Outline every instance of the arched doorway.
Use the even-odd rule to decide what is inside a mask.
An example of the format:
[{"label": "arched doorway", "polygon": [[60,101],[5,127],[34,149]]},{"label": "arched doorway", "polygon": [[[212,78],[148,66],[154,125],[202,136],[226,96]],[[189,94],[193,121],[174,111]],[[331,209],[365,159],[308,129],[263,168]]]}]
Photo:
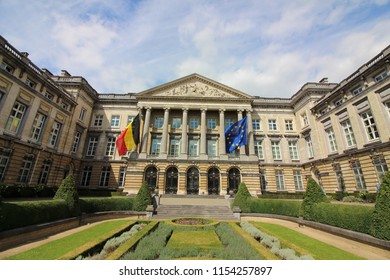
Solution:
[{"label": "arched doorway", "polygon": [[175,194],[177,193],[178,185],[178,171],[176,167],[170,167],[166,170],[165,183],[165,193],[168,194]]},{"label": "arched doorway", "polygon": [[231,168],[228,173],[228,194],[231,190],[235,194],[237,193],[239,185],[241,181],[241,175],[239,169],[235,168]]},{"label": "arched doorway", "polygon": [[144,180],[147,184],[150,191],[154,191],[156,189],[157,185],[157,168],[154,166],[150,166],[145,170],[144,179]]},{"label": "arched doorway", "polygon": [[193,167],[191,167],[187,172],[187,194],[199,194],[199,171],[197,168]]},{"label": "arched doorway", "polygon": [[218,169],[214,167],[212,168],[210,168],[208,172],[208,194],[211,195],[218,195],[219,193],[220,177],[220,173]]}]

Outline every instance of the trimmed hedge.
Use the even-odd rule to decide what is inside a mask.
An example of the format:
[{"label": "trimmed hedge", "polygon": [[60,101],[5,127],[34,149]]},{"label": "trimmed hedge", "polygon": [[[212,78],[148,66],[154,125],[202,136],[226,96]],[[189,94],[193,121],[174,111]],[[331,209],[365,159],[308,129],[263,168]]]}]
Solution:
[{"label": "trimmed hedge", "polygon": [[258,196],[259,199],[303,199],[304,197],[304,193],[286,193],[280,192],[274,193],[270,192],[266,192]]},{"label": "trimmed hedge", "polygon": [[265,199],[250,199],[249,202],[250,213],[262,213],[282,215],[295,217],[299,217],[299,213],[302,201],[285,200]]},{"label": "trimmed hedge", "polygon": [[374,209],[374,208],[369,206],[351,205],[336,204],[326,203],[318,203],[320,204],[312,205],[311,210],[310,220],[313,221],[342,228],[358,232],[369,234],[369,230]]},{"label": "trimmed hedge", "polygon": [[50,201],[35,201],[13,202],[2,202],[0,212],[0,231],[6,230],[32,225],[50,222],[62,219],[70,218],[71,214],[67,205],[64,200],[54,200]]},{"label": "trimmed hedge", "polygon": [[88,213],[100,212],[109,211],[128,211],[133,210],[134,198],[126,197],[111,197],[109,198],[80,198],[80,204],[81,212]]}]

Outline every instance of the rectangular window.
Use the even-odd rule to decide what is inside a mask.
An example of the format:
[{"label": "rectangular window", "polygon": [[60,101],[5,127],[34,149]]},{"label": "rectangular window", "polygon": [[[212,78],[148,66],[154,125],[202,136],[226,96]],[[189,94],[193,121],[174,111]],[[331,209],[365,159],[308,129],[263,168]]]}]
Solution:
[{"label": "rectangular window", "polygon": [[44,160],[41,171],[39,176],[38,183],[41,184],[47,184],[49,172],[51,165],[51,161],[49,160]]},{"label": "rectangular window", "polygon": [[268,121],[268,129],[271,130],[277,130],[277,123],[276,119],[271,119],[269,120]]},{"label": "rectangular window", "polygon": [[48,98],[47,99],[52,101],[54,99],[54,95],[48,92],[45,92],[44,96],[46,97],[44,98]]},{"label": "rectangular window", "polygon": [[93,126],[98,127],[102,126],[103,120],[103,115],[95,115],[94,121],[93,122]]},{"label": "rectangular window", "polygon": [[358,95],[363,91],[363,87],[360,85],[352,89],[352,95]]},{"label": "rectangular window", "polygon": [[374,158],[373,159],[373,163],[375,167],[378,179],[379,179],[379,182],[382,182],[382,177],[388,170],[388,169],[385,158],[383,156],[379,156]]},{"label": "rectangular window", "polygon": [[209,157],[213,157],[217,156],[217,140],[209,139],[207,141],[207,153]]},{"label": "rectangular window", "polygon": [[225,129],[229,127],[234,124],[234,120],[230,118],[226,118],[228,119],[225,119]]},{"label": "rectangular window", "polygon": [[261,130],[261,120],[259,119],[255,119],[253,120],[252,121],[252,126],[253,130]]},{"label": "rectangular window", "polygon": [[306,113],[302,114],[304,115],[301,115],[302,122],[304,127],[308,125],[309,125],[309,121]]},{"label": "rectangular window", "polygon": [[263,141],[261,140],[255,140],[254,142],[254,146],[255,152],[258,158],[260,159],[264,159],[263,145]]},{"label": "rectangular window", "polygon": [[385,103],[386,106],[389,113],[390,115],[390,101],[389,101]]},{"label": "rectangular window", "polygon": [[172,121],[172,129],[177,129],[181,128],[181,118],[173,118]]},{"label": "rectangular window", "polygon": [[127,167],[122,166],[120,167],[119,176],[119,187],[122,187],[123,188],[125,184],[125,180],[126,176]]},{"label": "rectangular window", "polygon": [[2,182],[7,169],[11,153],[11,151],[10,150],[0,149],[0,182]]},{"label": "rectangular window", "polygon": [[351,163],[351,167],[354,173],[354,174],[356,185],[357,190],[361,190],[366,189],[366,186],[365,181],[361,167],[359,161],[352,161]]},{"label": "rectangular window", "polygon": [[94,156],[96,152],[98,141],[98,137],[90,137],[89,140],[87,150],[86,156]]},{"label": "rectangular window", "polygon": [[27,77],[26,81],[25,82],[26,85],[34,89],[35,89],[35,88],[37,84],[36,82],[31,79],[32,78]]},{"label": "rectangular window", "polygon": [[83,170],[82,177],[80,185],[83,186],[88,186],[90,185],[90,181],[92,173],[92,166],[85,166]]},{"label": "rectangular window", "polygon": [[27,107],[21,103],[20,103],[16,101],[13,107],[10,115],[6,124],[6,130],[15,133],[17,133],[20,127],[25,114],[27,109]]},{"label": "rectangular window", "polygon": [[325,131],[327,135],[329,147],[330,148],[330,152],[337,152],[338,149],[336,140],[335,135],[333,129],[334,128],[329,128],[325,130]]},{"label": "rectangular window", "polygon": [[113,115],[111,118],[111,127],[118,128],[120,127],[120,116],[118,115]]},{"label": "rectangular window", "polygon": [[294,170],[293,173],[294,177],[294,181],[295,189],[296,191],[300,191],[304,190],[302,178],[301,171],[299,170]]},{"label": "rectangular window", "polygon": [[373,116],[370,110],[369,112],[362,113],[361,116],[366,132],[367,136],[369,140],[374,140],[379,139],[379,133]]},{"label": "rectangular window", "polygon": [[154,128],[159,129],[161,129],[163,126],[163,118],[161,117],[156,117],[155,120],[154,124]]},{"label": "rectangular window", "polygon": [[278,191],[284,190],[285,188],[284,182],[284,178],[283,171],[281,170],[277,170],[275,171],[276,181],[276,186]]},{"label": "rectangular window", "polygon": [[86,115],[87,111],[86,109],[82,108],[79,115],[79,118],[82,122],[84,120]]},{"label": "rectangular window", "polygon": [[375,82],[377,82],[381,81],[387,77],[388,75],[387,71],[386,70],[382,72],[374,77]]},{"label": "rectangular window", "polygon": [[55,147],[58,141],[58,140],[62,126],[62,124],[56,121],[55,120],[52,126],[49,138],[48,146]]},{"label": "rectangular window", "polygon": [[344,135],[346,141],[347,147],[351,147],[356,145],[356,142],[352,127],[350,121],[351,120],[347,120],[342,122],[341,121],[341,125],[343,129]]},{"label": "rectangular window", "polygon": [[23,159],[21,168],[20,168],[17,180],[17,182],[22,183],[28,183],[30,172],[33,166],[34,157],[35,156],[31,154],[27,154]]},{"label": "rectangular window", "polygon": [[136,116],[128,116],[127,125],[131,123],[135,117]]},{"label": "rectangular window", "polygon": [[293,160],[299,160],[298,143],[295,141],[289,141],[289,149],[290,159]]},{"label": "rectangular window", "polygon": [[309,159],[314,157],[314,151],[312,141],[310,136],[309,136],[305,138],[307,150],[308,157]]},{"label": "rectangular window", "polygon": [[30,137],[35,141],[39,141],[42,134],[43,130],[47,117],[44,115],[40,113],[37,113],[32,126]]},{"label": "rectangular window", "polygon": [[4,69],[6,71],[11,74],[14,72],[14,67],[11,66],[7,63],[3,61],[0,65],[0,68]]},{"label": "rectangular window", "polygon": [[214,118],[208,118],[207,121],[207,128],[210,129],[215,129],[216,127],[216,119]]},{"label": "rectangular window", "polygon": [[75,131],[74,140],[72,146],[72,153],[76,153],[78,150],[80,142],[81,136],[81,132],[77,131]]},{"label": "rectangular window", "polygon": [[189,156],[191,157],[195,157],[199,156],[199,140],[197,139],[190,139],[189,142]]},{"label": "rectangular window", "polygon": [[69,106],[67,103],[63,102],[61,102],[61,106],[64,110],[68,110]]},{"label": "rectangular window", "polygon": [[107,142],[105,155],[108,156],[114,156],[115,150],[115,142],[116,138],[114,137],[107,137]]},{"label": "rectangular window", "polygon": [[190,118],[189,128],[192,129],[197,129],[199,126],[199,122],[198,118]]},{"label": "rectangular window", "polygon": [[161,141],[161,139],[157,138],[153,138],[152,141],[151,146],[151,150],[150,154],[153,155],[159,155],[160,151]]},{"label": "rectangular window", "polygon": [[171,139],[170,142],[169,156],[174,157],[178,157],[180,152],[180,139]]},{"label": "rectangular window", "polygon": [[108,187],[109,183],[110,172],[111,170],[110,166],[105,166],[103,167],[102,168],[99,183],[99,187]]},{"label": "rectangular window", "polygon": [[292,131],[294,130],[293,125],[293,121],[291,120],[285,120],[285,130],[288,131]]},{"label": "rectangular window", "polygon": [[274,160],[281,160],[281,154],[280,141],[271,141],[272,155]]},{"label": "rectangular window", "polygon": [[337,107],[341,106],[343,103],[343,99],[341,98],[335,101],[334,102],[334,106]]}]

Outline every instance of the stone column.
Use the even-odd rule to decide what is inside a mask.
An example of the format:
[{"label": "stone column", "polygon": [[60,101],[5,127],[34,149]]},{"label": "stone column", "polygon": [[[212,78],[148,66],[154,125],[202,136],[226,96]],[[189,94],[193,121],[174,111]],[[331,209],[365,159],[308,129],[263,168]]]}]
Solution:
[{"label": "stone column", "polygon": [[207,131],[206,114],[207,108],[201,108],[201,128],[200,147],[200,155],[201,157],[206,155],[207,149],[206,150],[207,144]]},{"label": "stone column", "polygon": [[221,109],[219,110],[220,114],[220,127],[219,144],[219,156],[226,155],[226,148],[225,131],[225,119],[224,115],[225,109]]},{"label": "stone column", "polygon": [[163,130],[162,135],[160,151],[160,155],[164,156],[165,155],[167,154],[167,150],[168,132],[169,112],[170,108],[165,106],[164,111]]},{"label": "stone column", "polygon": [[181,154],[183,155],[187,155],[188,147],[187,149],[188,145],[187,126],[188,112],[188,108],[182,108],[183,112],[182,119],[182,126],[181,145]]},{"label": "stone column", "polygon": [[145,116],[144,123],[143,131],[141,139],[141,155],[144,157],[146,157],[148,141],[150,123],[151,113],[151,107],[146,107],[146,112]]},{"label": "stone column", "polygon": [[252,114],[251,116],[252,111],[253,110],[250,109],[246,110],[247,116],[247,128],[248,136],[247,134],[248,140],[249,156],[255,156],[254,141],[253,129],[252,122]]}]

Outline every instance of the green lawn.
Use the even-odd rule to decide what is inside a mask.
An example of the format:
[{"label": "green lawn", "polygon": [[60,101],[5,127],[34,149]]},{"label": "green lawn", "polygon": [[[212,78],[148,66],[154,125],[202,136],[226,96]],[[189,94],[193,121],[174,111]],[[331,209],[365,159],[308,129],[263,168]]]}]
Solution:
[{"label": "green lawn", "polygon": [[223,247],[223,246],[218,237],[218,236],[214,230],[196,231],[179,231],[175,230],[172,235],[167,245],[170,248],[174,248],[178,249],[185,248],[195,248],[203,250],[207,250],[219,248]]},{"label": "green lawn", "polygon": [[13,260],[53,260],[57,259],[66,254],[80,247],[85,245],[90,242],[93,242],[103,236],[113,235],[117,228],[122,228],[135,222],[134,221],[124,220],[114,220],[98,224],[88,229],[73,234],[68,236],[45,244],[30,250],[9,257],[6,259]]},{"label": "green lawn", "polygon": [[365,259],[358,256],[337,248],[333,246],[290,229],[279,225],[267,223],[259,222],[252,222],[252,224],[262,231],[268,234],[278,238],[282,245],[290,248],[301,254],[306,254],[310,255],[314,258],[320,260],[358,260]]}]

